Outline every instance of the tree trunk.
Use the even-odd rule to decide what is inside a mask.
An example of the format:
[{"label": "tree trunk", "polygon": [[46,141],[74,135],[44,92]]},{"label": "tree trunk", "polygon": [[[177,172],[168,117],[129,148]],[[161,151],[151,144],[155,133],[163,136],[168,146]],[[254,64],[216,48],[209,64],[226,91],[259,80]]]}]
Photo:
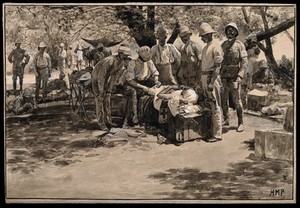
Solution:
[{"label": "tree trunk", "polygon": [[156,44],[155,31],[155,7],[153,6],[148,6],[147,11],[147,22],[146,31],[148,31],[149,35],[148,33],[149,39],[149,43],[147,44],[150,48],[151,47]]}]

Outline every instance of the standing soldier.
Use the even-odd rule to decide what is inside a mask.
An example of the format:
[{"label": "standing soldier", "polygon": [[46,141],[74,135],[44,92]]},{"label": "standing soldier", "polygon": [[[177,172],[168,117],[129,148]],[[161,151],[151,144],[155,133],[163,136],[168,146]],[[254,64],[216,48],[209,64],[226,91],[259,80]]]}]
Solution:
[{"label": "standing soldier", "polygon": [[72,46],[69,46],[67,52],[67,60],[66,58],[67,62],[67,66],[70,72],[74,71],[73,70],[73,57]]},{"label": "standing soldier", "polygon": [[51,59],[48,53],[45,52],[46,47],[47,47],[44,42],[39,43],[38,52],[36,55],[33,60],[33,66],[34,72],[36,76],[36,91],[35,96],[37,101],[39,98],[39,92],[41,85],[41,81],[42,83],[42,90],[43,98],[46,98],[47,94],[47,84],[48,80],[51,75],[51,69],[52,71],[51,64]]},{"label": "standing soldier", "polygon": [[226,37],[229,39],[222,43],[222,48],[224,52],[224,57],[220,74],[221,76],[224,91],[221,95],[222,99],[222,107],[224,119],[223,125],[229,125],[229,120],[228,109],[229,111],[228,103],[231,102],[233,106],[236,110],[238,119],[238,123],[237,132],[241,132],[244,131],[243,120],[243,107],[241,99],[241,82],[248,63],[247,57],[247,53],[244,44],[240,41],[235,38],[238,36],[238,29],[235,23],[229,23],[225,28]]},{"label": "standing soldier", "polygon": [[109,56],[105,58],[96,65],[92,72],[91,77],[93,91],[95,96],[96,110],[97,121],[100,128],[100,130],[106,131],[108,130],[107,125],[114,128],[117,124],[112,123],[111,116],[110,101],[111,97],[111,93],[115,83],[120,78],[119,75],[122,74],[122,70],[124,70],[124,65],[126,60],[131,54],[130,48],[126,45],[121,45],[118,50],[118,54]]},{"label": "standing soldier", "polygon": [[64,47],[65,47],[63,42],[62,44],[61,42],[60,46],[59,57],[59,67],[60,75],[61,77],[65,77],[65,76],[66,72],[65,74],[66,63],[67,53]]},{"label": "standing soldier", "polygon": [[223,51],[218,41],[213,38],[213,33],[216,33],[208,23],[205,22],[200,25],[199,31],[199,35],[204,43],[207,45],[203,49],[202,53],[201,78],[201,83],[204,95],[206,99],[209,103],[212,114],[211,131],[211,137],[207,138],[207,142],[214,142],[218,141],[222,139],[222,123],[221,106],[220,108],[221,100],[220,95],[221,81],[219,73],[221,67],[221,63],[223,59]]},{"label": "standing soldier", "polygon": [[188,29],[190,28],[183,26],[179,35],[179,36],[184,44],[180,47],[181,59],[181,66],[178,73],[178,80],[179,84],[191,87],[195,88],[196,84],[196,79],[198,79],[200,75],[201,67],[201,57],[202,49],[201,45],[190,39],[192,32]]},{"label": "standing soldier", "polygon": [[15,44],[16,48],[9,54],[8,59],[10,63],[13,63],[12,72],[13,70],[13,78],[12,76],[13,83],[13,87],[14,93],[16,93],[17,81],[17,77],[19,77],[20,91],[22,91],[23,80],[24,72],[24,68],[26,64],[28,64],[30,57],[26,52],[25,50],[20,47],[22,41],[19,39],[18,38],[15,42]]},{"label": "standing soldier", "polygon": [[180,53],[173,44],[170,44],[166,43],[167,33],[167,31],[162,27],[158,27],[157,31],[156,32],[156,37],[158,40],[158,44],[153,46],[151,49],[151,58],[160,74],[159,76],[159,80],[162,84],[163,85],[173,85],[177,84],[177,81],[174,76],[177,72],[180,65],[181,59],[181,55]]}]

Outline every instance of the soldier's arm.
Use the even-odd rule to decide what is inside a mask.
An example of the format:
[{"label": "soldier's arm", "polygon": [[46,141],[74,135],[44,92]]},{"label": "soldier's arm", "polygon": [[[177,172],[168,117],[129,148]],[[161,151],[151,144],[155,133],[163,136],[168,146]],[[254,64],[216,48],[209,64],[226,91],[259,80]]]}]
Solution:
[{"label": "soldier's arm", "polygon": [[241,58],[240,63],[241,63],[240,66],[240,70],[238,74],[238,78],[239,76],[242,80],[245,71],[246,71],[248,64],[248,56],[245,46],[241,41],[240,44],[240,60]]},{"label": "soldier's arm", "polygon": [[28,64],[30,59],[30,55],[26,52],[24,53],[25,59],[25,65],[27,65]]},{"label": "soldier's arm", "polygon": [[172,54],[174,58],[175,59],[173,64],[175,71],[180,67],[181,63],[181,54],[178,50],[174,45],[170,45],[171,47],[170,46],[172,53]]},{"label": "soldier's arm", "polygon": [[47,54],[47,58],[49,70],[52,71],[52,66],[51,59],[49,55],[50,54]]},{"label": "soldier's arm", "polygon": [[224,56],[223,49],[222,50],[221,46],[216,46],[214,49],[213,54],[214,67],[215,66],[212,76],[210,83],[211,84],[213,85],[216,79],[220,72],[221,64],[223,60],[223,54]]},{"label": "soldier's arm", "polygon": [[13,62],[12,57],[13,59],[14,51],[16,50],[14,50],[9,54],[8,59],[11,64]]}]

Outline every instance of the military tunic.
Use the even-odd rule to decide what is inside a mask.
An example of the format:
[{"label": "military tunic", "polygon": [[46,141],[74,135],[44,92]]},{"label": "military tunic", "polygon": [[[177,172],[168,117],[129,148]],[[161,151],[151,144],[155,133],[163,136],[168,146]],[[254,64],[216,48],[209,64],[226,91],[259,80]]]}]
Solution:
[{"label": "military tunic", "polygon": [[220,65],[223,59],[223,51],[218,41],[214,39],[210,42],[204,47],[202,53],[201,82],[205,97],[210,100],[210,105],[212,113],[212,125],[211,131],[212,137],[221,138],[222,136],[222,128],[221,109],[220,104],[221,106],[220,92],[221,82],[219,74],[215,80],[212,92],[208,90],[208,85],[211,81],[212,75],[216,67],[216,65]]},{"label": "military tunic", "polygon": [[104,58],[102,61],[98,62],[92,72],[91,77],[93,91],[95,96],[96,108],[97,121],[100,127],[106,126],[106,123],[111,123],[111,115],[110,102],[112,89],[119,78],[119,75],[122,74],[121,71],[123,69],[124,61],[120,59],[118,55],[114,55]]},{"label": "military tunic", "polygon": [[159,73],[159,80],[162,84],[163,85],[172,85],[177,84],[177,80],[175,78],[174,74],[177,74],[177,71],[180,65],[181,59],[181,55],[174,45],[170,44],[166,44],[163,46],[159,45],[154,45],[151,49],[151,58]]},{"label": "military tunic", "polygon": [[181,66],[179,70],[177,78],[178,78],[179,85],[180,84],[191,87],[195,87],[197,84],[197,79],[199,79],[200,72],[201,68],[201,61],[202,49],[201,45],[193,41],[189,40],[188,42],[180,47],[181,59]]},{"label": "military tunic", "polygon": [[9,54],[8,59],[10,63],[13,63],[13,75],[12,79],[15,80],[16,80],[18,76],[21,80],[23,78],[24,74],[24,66],[29,63],[30,57],[25,50],[20,48],[16,48]]},{"label": "military tunic", "polygon": [[224,54],[224,58],[222,62],[222,66],[220,72],[223,88],[223,93],[221,93],[222,105],[224,120],[229,120],[228,114],[229,102],[229,98],[231,98],[232,104],[231,106],[237,110],[238,121],[239,125],[243,123],[243,107],[241,99],[241,83],[237,82],[237,78],[240,77],[242,79],[248,63],[247,57],[247,53],[244,44],[240,41],[236,39],[227,40],[221,44]]}]

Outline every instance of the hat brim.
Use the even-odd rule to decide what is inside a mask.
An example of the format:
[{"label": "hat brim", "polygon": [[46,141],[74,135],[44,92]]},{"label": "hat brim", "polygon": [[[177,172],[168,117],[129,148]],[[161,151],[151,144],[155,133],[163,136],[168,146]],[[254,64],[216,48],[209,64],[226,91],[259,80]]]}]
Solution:
[{"label": "hat brim", "polygon": [[192,35],[192,32],[182,32],[184,33],[180,33],[179,36],[179,37],[183,37],[188,35]]},{"label": "hat brim", "polygon": [[212,33],[216,33],[216,31],[212,30],[213,31],[209,31],[202,34],[198,34],[201,36],[202,36]]}]

